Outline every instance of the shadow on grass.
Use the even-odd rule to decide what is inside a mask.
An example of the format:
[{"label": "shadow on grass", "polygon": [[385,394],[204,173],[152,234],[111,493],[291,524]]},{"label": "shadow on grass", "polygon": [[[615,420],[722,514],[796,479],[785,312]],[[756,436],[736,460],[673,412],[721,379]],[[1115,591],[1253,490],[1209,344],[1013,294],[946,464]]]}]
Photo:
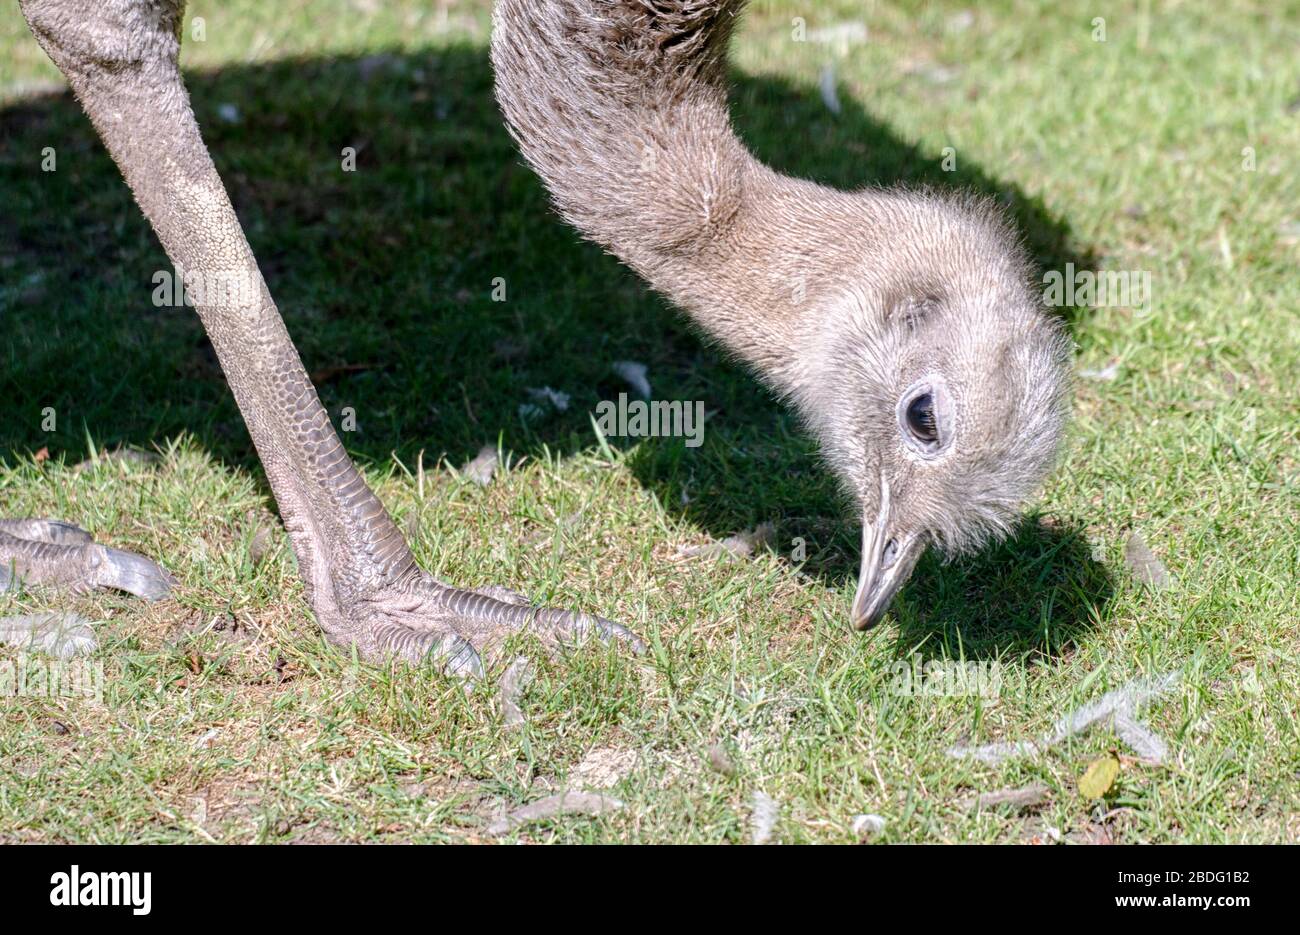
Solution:
[{"label": "shadow on grass", "polygon": [[[187,76],[199,121],[286,322],[335,422],[349,406],[358,426],[344,441],[359,460],[380,464],[440,455],[457,465],[499,437],[515,453],[576,452],[594,444],[588,412],[624,388],[609,370],[616,359],[644,361],[657,398],[701,400],[713,414],[703,447],[688,450],[680,440],[647,440],[629,458],[633,472],[671,510],[719,539],[762,521],[775,521],[781,553],[797,536],[807,544],[810,572],[836,582],[855,574],[857,531],[798,423],[744,372],[719,357],[633,275],[560,223],[502,126],[483,49],[453,48],[423,54],[289,61]],[[247,432],[196,318],[189,308],[154,306],[155,273],[171,267],[77,104],[66,94],[19,102],[0,110],[0,201],[8,215],[0,230],[0,400],[0,457],[17,458],[42,448],[72,462],[86,457],[86,441],[146,447],[186,431],[227,464],[257,467]],[[846,98],[841,115],[828,114],[812,89],[741,76],[734,96],[738,127],[760,157],[779,169],[845,188],[895,181],[975,188],[1007,202],[1041,264],[1091,268],[1093,258],[1076,250],[1067,226],[1013,186],[968,165],[951,174]],[[973,629],[993,641],[1035,640],[1055,652],[1109,595],[1100,571],[1068,532],[1056,541],[1033,527],[1014,543],[955,567],[924,563],[902,604],[902,643],[916,643],[919,627],[940,638]],[[545,387],[571,394],[570,410],[528,415],[529,389]],[[357,151],[357,171],[342,171],[344,147]],[[1020,621],[1012,632],[999,634],[994,619]],[[1050,606],[1051,628],[1029,626]],[[56,158],[56,172],[41,171],[47,151]],[[491,299],[501,281],[507,301]]]},{"label": "shadow on grass", "polygon": [[896,651],[902,656],[916,651],[924,659],[939,657],[982,660],[1003,657],[1037,656],[1056,657],[1078,642],[1087,631],[1102,623],[1115,587],[1105,566],[1092,558],[1090,545],[1079,528],[1052,526],[1027,521],[1015,536],[971,559],[943,566],[933,554],[922,562],[893,614],[898,624]]}]

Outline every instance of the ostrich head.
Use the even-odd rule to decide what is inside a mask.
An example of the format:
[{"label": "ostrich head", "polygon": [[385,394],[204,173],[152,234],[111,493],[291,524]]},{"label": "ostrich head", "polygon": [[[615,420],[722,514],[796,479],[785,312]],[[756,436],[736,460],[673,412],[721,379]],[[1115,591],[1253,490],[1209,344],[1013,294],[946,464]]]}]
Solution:
[{"label": "ostrich head", "polygon": [[689,313],[700,328],[796,405],[821,444],[829,464],[857,499],[864,527],[861,583],[852,607],[859,628],[878,621],[929,542],[955,555],[1009,528],[1018,506],[1049,470],[1061,437],[1068,386],[1068,343],[1029,285],[1028,265],[1018,237],[1000,209],[986,198],[900,189],[843,192],[777,173],[754,158],[732,129],[726,101],[725,47],[745,0],[498,0],[492,49],[498,100],[524,156],[543,178],[559,211],[588,237],[618,256]]},{"label": "ostrich head", "polygon": [[861,630],[877,624],[929,543],[949,557],[969,552],[1009,531],[1025,499],[1039,486],[1056,459],[1068,410],[1070,343],[1058,321],[1047,315],[1030,283],[1023,250],[1001,211],[984,199],[920,192],[871,193],[874,202],[899,209],[893,224],[905,234],[855,268],[816,315],[793,393],[829,464],[856,500],[863,527],[860,579],[852,607],[852,623]]}]

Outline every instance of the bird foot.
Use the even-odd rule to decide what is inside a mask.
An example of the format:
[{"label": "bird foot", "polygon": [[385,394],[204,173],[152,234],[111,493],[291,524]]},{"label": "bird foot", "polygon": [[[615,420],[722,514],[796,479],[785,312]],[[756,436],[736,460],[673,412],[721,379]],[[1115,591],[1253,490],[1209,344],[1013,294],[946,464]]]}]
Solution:
[{"label": "bird foot", "polygon": [[158,600],[168,596],[174,583],[172,576],[155,562],[137,554],[95,543],[90,533],[71,523],[44,519],[0,520],[0,591],[8,590],[19,582],[64,587],[78,594],[99,589],[121,590],[150,601]]},{"label": "bird foot", "polygon": [[640,655],[646,644],[628,629],[604,618],[579,612],[535,606],[522,594],[496,585],[467,590],[445,584],[417,569],[414,575],[361,602],[360,610],[370,646],[380,654],[419,664],[427,659],[439,663],[448,674],[473,679],[482,678],[488,665],[495,663],[506,637],[519,633],[533,633],[552,651],[578,647],[594,637],[607,644],[616,644]]},{"label": "bird foot", "polygon": [[[645,650],[644,643],[625,627],[594,615],[533,605],[523,594],[494,584],[470,590],[450,586],[417,569],[374,595],[356,600],[355,613],[346,616],[360,620],[360,627],[329,625],[334,619],[321,619],[337,642],[354,642],[375,657],[396,657],[417,664],[430,658],[451,674],[472,679],[485,675],[485,655],[491,664],[506,638],[517,633],[533,633],[550,651],[576,647],[594,637],[606,643],[617,643],[639,654]],[[166,598],[175,582],[170,573],[144,556],[98,544],[89,532],[67,522],[41,519],[0,520],[0,592],[19,583],[56,586],[79,594],[99,589],[118,589],[151,601]],[[350,639],[348,634],[360,631],[362,639]]]}]

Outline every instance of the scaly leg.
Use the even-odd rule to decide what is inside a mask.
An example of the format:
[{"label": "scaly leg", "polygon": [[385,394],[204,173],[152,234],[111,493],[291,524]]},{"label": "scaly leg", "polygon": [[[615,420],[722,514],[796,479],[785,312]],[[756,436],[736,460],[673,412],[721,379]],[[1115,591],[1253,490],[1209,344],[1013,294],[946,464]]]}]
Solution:
[{"label": "scaly leg", "polygon": [[595,616],[534,606],[440,583],[419,568],[395,524],[348,457],[297,355],[199,132],[178,67],[183,0],[22,0],[22,9],[38,41],[66,76],[174,264],[201,286],[194,302],[244,417],[274,493],[317,619],[331,642],[355,648],[364,658],[436,659],[453,673],[476,674],[483,670],[478,651],[511,632],[527,630],[565,642],[595,635],[641,645],[626,629]]}]

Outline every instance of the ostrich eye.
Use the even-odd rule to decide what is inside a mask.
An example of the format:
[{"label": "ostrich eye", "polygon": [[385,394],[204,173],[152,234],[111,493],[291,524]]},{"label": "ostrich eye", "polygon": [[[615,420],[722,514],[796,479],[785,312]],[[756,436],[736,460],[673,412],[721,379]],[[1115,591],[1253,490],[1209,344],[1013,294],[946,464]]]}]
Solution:
[{"label": "ostrich eye", "polygon": [[924,376],[902,393],[897,402],[896,415],[902,443],[911,452],[925,460],[936,461],[952,450],[956,437],[955,407],[953,397],[941,375],[932,373]]},{"label": "ostrich eye", "polygon": [[909,430],[917,440],[929,445],[935,444],[939,441],[937,423],[934,408],[934,401],[931,393],[924,393],[914,398],[906,407],[906,422]]}]

